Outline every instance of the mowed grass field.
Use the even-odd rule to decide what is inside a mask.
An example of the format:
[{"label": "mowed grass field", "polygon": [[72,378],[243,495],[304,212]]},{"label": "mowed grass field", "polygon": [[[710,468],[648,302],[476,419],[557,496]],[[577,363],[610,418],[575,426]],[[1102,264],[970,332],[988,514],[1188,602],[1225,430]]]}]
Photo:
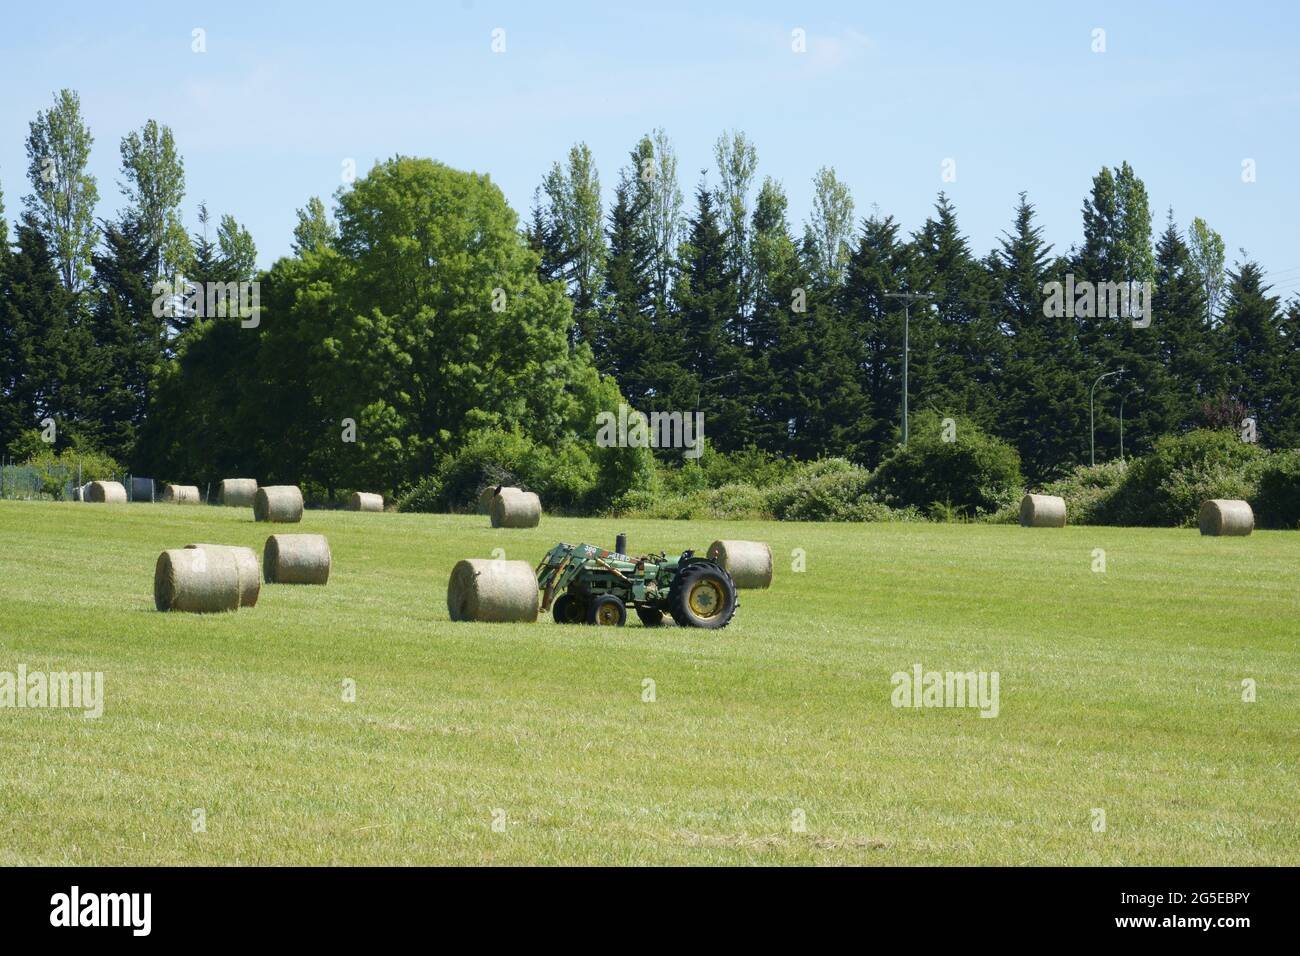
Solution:
[{"label": "mowed grass field", "polygon": [[[103,671],[105,711],[97,721],[68,710],[0,709],[0,864],[1300,864],[1300,533],[1259,533],[1245,539],[1209,539],[1184,530],[888,524],[702,523],[545,518],[538,530],[491,530],[485,517],[309,512],[299,527],[255,525],[249,509],[0,502],[0,671]],[[446,581],[456,560],[494,551],[534,563],[556,540],[609,545],[625,529],[633,551],[706,547],[716,537],[769,540],[778,564],[770,591],[745,591],[734,623],[724,631],[569,626],[452,624],[446,611]],[[159,550],[196,541],[261,546],[270,531],[327,533],[335,561],[328,587],[264,586],[258,607],[224,615],[159,614],[152,606],[152,573]],[[919,663],[926,670],[999,672],[1000,715],[988,720],[971,709],[902,709],[891,706],[891,675]],[[807,571],[792,573],[792,550],[804,549]],[[1257,701],[1242,702],[1242,680],[1256,681]],[[1092,571],[1095,548],[1105,549],[1106,572]],[[194,809],[204,810],[207,832],[193,832]],[[1093,832],[1094,808],[1105,810],[1105,832]],[[355,681],[356,702],[344,701],[344,680]],[[644,680],[654,680],[655,701],[643,701]]]}]

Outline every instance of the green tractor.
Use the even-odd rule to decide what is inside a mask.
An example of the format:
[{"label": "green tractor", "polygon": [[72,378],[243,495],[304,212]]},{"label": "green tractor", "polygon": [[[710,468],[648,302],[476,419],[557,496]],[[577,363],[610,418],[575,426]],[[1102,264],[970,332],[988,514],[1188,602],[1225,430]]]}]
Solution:
[{"label": "green tractor", "polygon": [[612,551],[586,544],[572,545],[560,543],[551,549],[537,567],[538,585],[542,592],[541,610],[551,610],[557,623],[624,626],[630,606],[645,626],[661,626],[666,613],[680,626],[716,629],[727,626],[739,604],[735,584],[726,569],[688,550],[671,559],[665,553],[634,558],[620,552],[624,546],[620,535],[620,550]]}]

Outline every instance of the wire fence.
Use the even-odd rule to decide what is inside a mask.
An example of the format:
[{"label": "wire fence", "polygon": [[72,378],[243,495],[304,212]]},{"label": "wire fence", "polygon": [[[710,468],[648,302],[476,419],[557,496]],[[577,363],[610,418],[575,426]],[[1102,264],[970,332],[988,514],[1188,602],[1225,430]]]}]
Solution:
[{"label": "wire fence", "polygon": [[27,464],[0,464],[0,499],[51,500],[71,500],[76,486],[76,475],[72,469],[63,465],[38,466]]},{"label": "wire fence", "polygon": [[[18,464],[0,457],[0,500],[43,500],[66,501],[79,500],[79,493],[84,484],[81,466],[56,463],[38,465],[25,463]],[[126,474],[114,474],[103,479],[123,483],[129,501],[151,502],[157,500],[158,486],[152,478],[143,478]]]}]

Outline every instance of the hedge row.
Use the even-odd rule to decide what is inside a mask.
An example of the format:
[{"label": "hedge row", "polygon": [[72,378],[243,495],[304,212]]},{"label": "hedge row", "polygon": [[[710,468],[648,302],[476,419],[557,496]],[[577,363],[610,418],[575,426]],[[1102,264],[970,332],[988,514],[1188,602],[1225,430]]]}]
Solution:
[{"label": "hedge row", "polygon": [[1295,529],[1300,522],[1300,449],[1270,452],[1242,441],[1234,430],[1201,430],[1158,440],[1151,454],[1128,463],[1113,462],[1093,467],[1080,467],[1067,477],[1044,486],[1043,492],[1064,497],[1071,524],[1190,527],[1196,524],[1200,503],[1209,498],[1246,499],[1252,504],[1258,527]]}]

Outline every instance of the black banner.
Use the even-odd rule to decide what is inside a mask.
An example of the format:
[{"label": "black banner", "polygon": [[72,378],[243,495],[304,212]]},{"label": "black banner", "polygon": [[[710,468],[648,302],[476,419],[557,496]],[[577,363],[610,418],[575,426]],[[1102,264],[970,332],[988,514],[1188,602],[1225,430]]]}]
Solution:
[{"label": "black banner", "polygon": [[1294,869],[903,869],[739,870],[723,873],[688,870],[607,870],[283,869],[32,869],[0,871],[0,910],[7,944],[34,937],[51,942],[75,934],[78,942],[204,942],[277,939],[330,944],[406,937],[432,926],[530,930],[544,936],[582,937],[584,926],[626,918],[629,931],[651,931],[662,922],[703,921],[702,934],[724,933],[733,940],[763,935],[774,926],[875,935],[899,931],[938,944],[972,944],[976,941],[1133,939],[1183,945],[1192,941],[1226,945],[1283,937],[1294,924]]}]

